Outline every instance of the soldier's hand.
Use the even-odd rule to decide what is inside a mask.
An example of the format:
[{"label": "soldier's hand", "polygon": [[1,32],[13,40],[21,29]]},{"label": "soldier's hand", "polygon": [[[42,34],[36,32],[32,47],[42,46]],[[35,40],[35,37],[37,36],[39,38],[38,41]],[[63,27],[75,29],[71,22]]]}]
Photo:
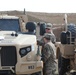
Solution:
[{"label": "soldier's hand", "polygon": [[37,45],[43,46],[45,44],[39,40],[37,40]]}]

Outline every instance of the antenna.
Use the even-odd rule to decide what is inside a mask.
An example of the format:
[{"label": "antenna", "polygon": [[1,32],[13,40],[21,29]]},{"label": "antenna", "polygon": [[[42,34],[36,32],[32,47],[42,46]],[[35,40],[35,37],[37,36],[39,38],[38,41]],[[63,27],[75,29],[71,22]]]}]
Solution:
[{"label": "antenna", "polygon": [[25,7],[24,9],[24,16],[26,14]]}]

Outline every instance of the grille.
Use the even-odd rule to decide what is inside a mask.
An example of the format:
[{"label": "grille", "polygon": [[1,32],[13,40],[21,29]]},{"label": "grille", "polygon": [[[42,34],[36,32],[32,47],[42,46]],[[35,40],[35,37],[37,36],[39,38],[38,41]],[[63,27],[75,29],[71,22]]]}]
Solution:
[{"label": "grille", "polygon": [[17,56],[16,51],[16,47],[12,46],[2,46],[1,49],[1,66],[15,66],[17,62]]}]

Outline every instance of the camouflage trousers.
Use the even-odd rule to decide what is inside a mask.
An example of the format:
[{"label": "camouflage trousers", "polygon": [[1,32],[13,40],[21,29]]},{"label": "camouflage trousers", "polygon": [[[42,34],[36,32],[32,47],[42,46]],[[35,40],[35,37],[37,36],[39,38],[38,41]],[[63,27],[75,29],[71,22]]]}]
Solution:
[{"label": "camouflage trousers", "polygon": [[52,69],[53,68],[47,67],[49,68],[44,67],[43,70],[43,75],[55,75],[55,71],[57,71]]}]

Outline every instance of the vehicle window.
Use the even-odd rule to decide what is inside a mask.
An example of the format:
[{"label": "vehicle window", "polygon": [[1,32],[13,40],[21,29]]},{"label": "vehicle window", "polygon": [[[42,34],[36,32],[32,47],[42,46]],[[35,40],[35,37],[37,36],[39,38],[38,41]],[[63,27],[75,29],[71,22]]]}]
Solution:
[{"label": "vehicle window", "polygon": [[0,30],[5,30],[16,31],[20,31],[19,19],[0,19]]}]

